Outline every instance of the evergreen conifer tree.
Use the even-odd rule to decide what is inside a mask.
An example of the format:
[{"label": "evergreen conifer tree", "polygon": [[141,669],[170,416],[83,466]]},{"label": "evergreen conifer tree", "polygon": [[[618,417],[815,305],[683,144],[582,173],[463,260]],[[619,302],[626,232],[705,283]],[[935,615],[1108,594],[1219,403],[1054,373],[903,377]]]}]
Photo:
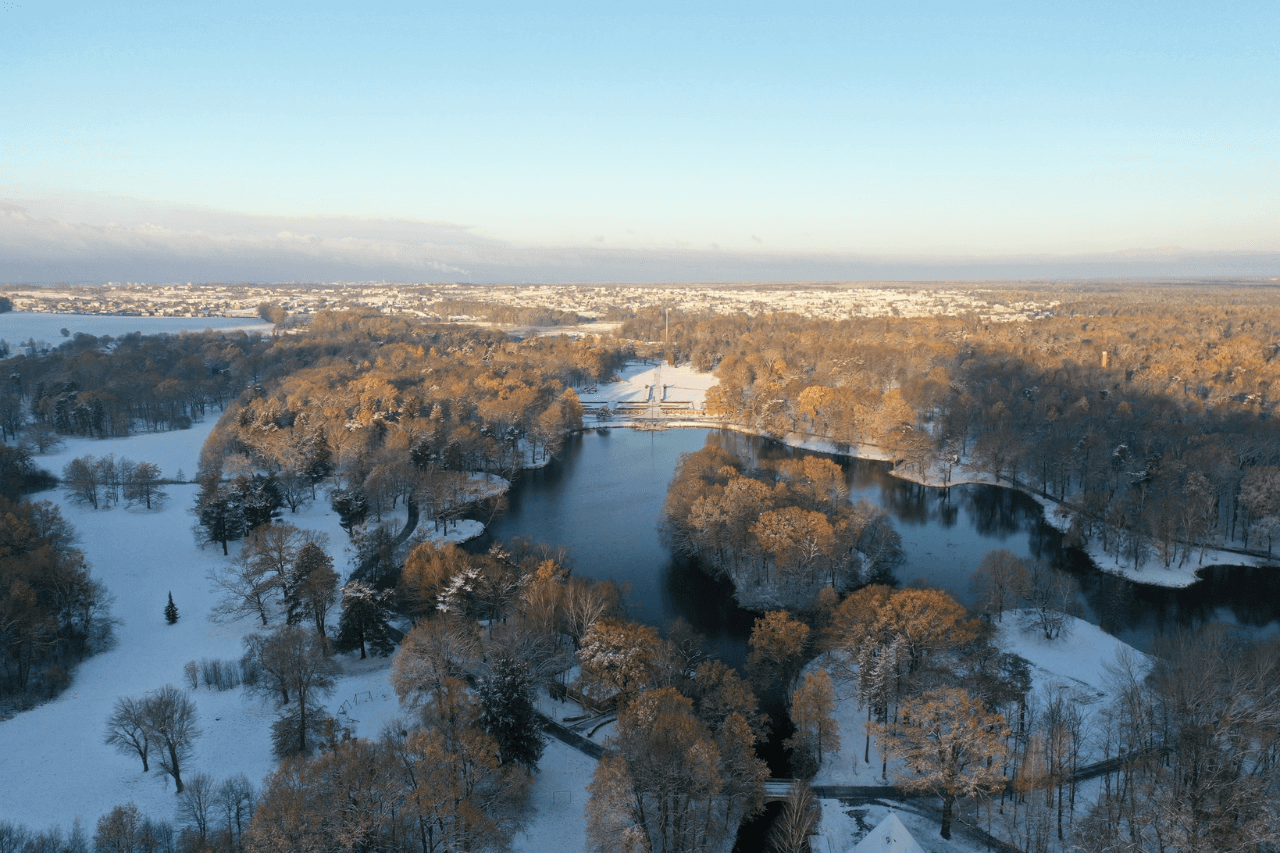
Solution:
[{"label": "evergreen conifer tree", "polygon": [[380,657],[390,653],[395,645],[390,634],[389,620],[393,617],[388,602],[391,591],[379,592],[369,585],[358,581],[351,581],[341,589],[341,613],[338,626],[338,633],[333,643],[334,648],[341,652],[360,649],[362,659],[367,658],[367,649]]},{"label": "evergreen conifer tree", "polygon": [[178,610],[173,600],[171,591],[168,596],[168,602],[164,609],[164,615],[168,624],[172,625],[178,621],[179,615]]},{"label": "evergreen conifer tree", "polygon": [[481,722],[486,732],[498,743],[501,763],[515,761],[531,769],[536,768],[544,747],[540,721],[535,710],[533,678],[526,663],[520,659],[503,655],[496,659],[491,673],[479,683],[479,696],[482,708]]}]

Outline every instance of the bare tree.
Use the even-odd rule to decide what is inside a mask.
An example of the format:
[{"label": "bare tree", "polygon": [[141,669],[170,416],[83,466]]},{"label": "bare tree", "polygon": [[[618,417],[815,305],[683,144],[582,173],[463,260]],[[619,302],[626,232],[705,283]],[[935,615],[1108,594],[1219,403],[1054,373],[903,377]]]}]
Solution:
[{"label": "bare tree", "polygon": [[204,846],[209,835],[214,812],[217,789],[211,776],[205,773],[199,773],[190,779],[179,800],[177,811],[177,816],[184,830],[190,832],[198,839],[200,849]]},{"label": "bare tree", "polygon": [[100,503],[102,484],[100,476],[101,472],[93,456],[75,458],[64,467],[62,477],[67,499],[75,503],[97,509]]},{"label": "bare tree", "polygon": [[280,579],[263,562],[249,558],[248,550],[243,548],[232,565],[216,567],[209,573],[208,578],[215,588],[223,592],[223,598],[213,606],[211,614],[215,619],[236,620],[248,615],[255,615],[260,618],[263,628],[268,625],[273,602],[280,587]]},{"label": "bare tree", "polygon": [[197,726],[196,706],[186,693],[171,685],[167,685],[147,695],[144,701],[144,717],[148,738],[162,751],[158,763],[162,771],[174,779],[177,793],[182,794],[185,788],[181,778],[181,765],[191,757],[192,741],[201,734]]},{"label": "bare tree", "polygon": [[106,743],[124,754],[136,754],[141,759],[144,772],[149,772],[149,764],[148,760],[150,744],[146,722],[145,701],[130,697],[121,697],[116,702],[107,723]]},{"label": "bare tree", "polygon": [[208,578],[225,596],[213,609],[214,617],[233,620],[249,615],[258,616],[263,627],[268,626],[276,599],[287,594],[286,586],[302,548],[311,543],[322,549],[325,539],[323,535],[301,530],[287,522],[260,526],[250,533],[232,565],[215,568]]},{"label": "bare tree", "polygon": [[767,839],[768,849],[773,853],[810,853],[809,836],[816,832],[822,812],[809,784],[797,780],[783,804],[781,812],[770,828]]},{"label": "bare tree", "polygon": [[122,481],[124,499],[130,505],[144,504],[148,510],[162,505],[169,497],[161,482],[161,471],[159,467],[149,462],[132,463],[122,460],[120,464],[120,477]]},{"label": "bare tree", "polygon": [[283,735],[277,739],[277,751],[284,754],[309,752],[312,744],[307,738],[317,734],[324,718],[316,702],[316,695],[332,693],[337,665],[326,656],[324,643],[315,633],[297,626],[287,625],[268,635],[250,635],[245,638],[247,654],[258,666],[261,673],[256,688],[260,693],[276,697],[280,706],[291,706],[275,728]]},{"label": "bare tree", "polygon": [[248,828],[254,812],[256,801],[255,791],[252,784],[243,773],[226,779],[218,786],[214,804],[219,816],[230,849],[234,851],[244,851],[244,834]]},{"label": "bare tree", "polygon": [[1012,607],[1026,596],[1030,589],[1031,576],[1024,562],[1012,552],[1004,548],[986,553],[971,577],[970,588],[977,596],[977,608],[990,619],[994,615],[997,621],[1002,621],[1003,611]]},{"label": "bare tree", "polygon": [[1078,608],[1078,585],[1074,578],[1040,561],[1035,561],[1032,566],[1029,586],[1026,599],[1030,609],[1028,618],[1043,634],[1045,638],[1051,640],[1057,638],[1065,628],[1068,615],[1073,615]]}]

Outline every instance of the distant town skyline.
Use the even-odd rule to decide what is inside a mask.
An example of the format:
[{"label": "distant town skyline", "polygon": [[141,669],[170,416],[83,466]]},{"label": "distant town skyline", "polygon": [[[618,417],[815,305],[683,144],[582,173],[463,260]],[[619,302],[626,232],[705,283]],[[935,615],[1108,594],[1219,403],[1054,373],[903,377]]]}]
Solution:
[{"label": "distant town skyline", "polygon": [[1280,273],[1280,58],[1270,41],[1280,25],[1276,4],[838,4],[448,5],[69,3],[8,3],[0,13],[0,51],[7,82],[0,99],[0,281],[355,280],[517,282],[1056,278],[1267,275]]}]

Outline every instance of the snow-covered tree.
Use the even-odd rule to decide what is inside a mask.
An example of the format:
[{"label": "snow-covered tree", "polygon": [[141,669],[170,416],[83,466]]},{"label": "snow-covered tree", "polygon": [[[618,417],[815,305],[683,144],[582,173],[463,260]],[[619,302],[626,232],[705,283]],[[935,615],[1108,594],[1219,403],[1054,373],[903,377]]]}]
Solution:
[{"label": "snow-covered tree", "polygon": [[208,544],[221,544],[224,556],[228,554],[228,542],[242,537],[247,529],[244,513],[237,494],[214,478],[203,482],[193,511],[198,520],[197,530],[203,543]]},{"label": "snow-covered tree", "polygon": [[390,653],[394,646],[389,629],[389,622],[394,616],[389,603],[394,591],[379,591],[369,584],[353,580],[341,589],[341,614],[339,618],[338,629],[333,645],[336,650],[342,652],[359,649],[363,660],[369,651],[381,657]]},{"label": "snow-covered tree", "polygon": [[273,477],[256,474],[251,475],[241,474],[232,482],[231,488],[236,497],[242,512],[247,531],[270,523],[280,516],[284,502],[278,486]]},{"label": "snow-covered tree", "polygon": [[288,573],[284,588],[287,624],[296,624],[304,620],[311,621],[326,648],[328,643],[325,628],[327,616],[336,598],[339,577],[333,566],[333,560],[317,542],[307,542],[300,547]]},{"label": "snow-covered tree", "polygon": [[653,684],[657,654],[661,641],[655,629],[649,626],[612,619],[598,619],[584,637],[578,655],[580,666],[580,687],[586,696],[598,702],[607,701],[616,695],[625,701]]},{"label": "snow-covered tree", "polygon": [[503,763],[515,761],[533,769],[542,755],[544,742],[541,732],[541,722],[534,703],[534,683],[528,667],[522,660],[503,655],[494,660],[490,673],[479,681],[478,696],[482,709],[480,721],[483,728],[498,744],[500,759]]},{"label": "snow-covered tree", "polygon": [[330,496],[330,504],[333,510],[338,514],[340,525],[350,536],[354,537],[354,529],[366,519],[369,511],[367,501],[361,490],[354,489],[338,489],[333,491]]}]

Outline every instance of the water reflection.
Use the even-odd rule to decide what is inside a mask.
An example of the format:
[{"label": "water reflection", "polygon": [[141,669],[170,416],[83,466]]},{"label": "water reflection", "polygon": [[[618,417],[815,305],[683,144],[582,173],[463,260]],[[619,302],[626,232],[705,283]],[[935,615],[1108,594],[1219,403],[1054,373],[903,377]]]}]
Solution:
[{"label": "water reflection", "polygon": [[[740,455],[752,465],[801,455],[802,451],[734,432],[692,430],[646,433],[615,429],[573,437],[559,460],[544,469],[526,472],[510,496],[508,513],[491,527],[493,537],[521,536],[568,547],[579,574],[630,584],[632,617],[661,626],[680,616],[709,638],[722,657],[735,664],[742,660],[752,617],[734,604],[727,585],[710,579],[688,562],[674,561],[658,536],[657,525],[666,490],[680,455],[713,443]],[[1149,648],[1154,635],[1178,626],[1191,627],[1209,621],[1230,621],[1257,635],[1276,633],[1280,624],[1280,571],[1237,567],[1205,570],[1202,582],[1181,591],[1136,585],[1120,577],[1099,573],[1083,553],[1062,547],[1059,531],[1044,522],[1041,505],[1019,492],[991,486],[957,486],[946,490],[923,487],[891,477],[888,464],[861,460],[841,460],[852,499],[865,498],[888,510],[902,536],[907,558],[897,574],[905,583],[920,578],[971,604],[969,578],[986,552],[1003,547],[1026,559],[1041,559],[1080,580],[1086,618],[1138,648]]]},{"label": "water reflection", "polygon": [[727,664],[734,667],[743,667],[747,653],[747,641],[756,615],[739,607],[732,595],[732,584],[727,581],[715,579],[701,570],[694,560],[668,560],[662,571],[662,597],[665,618],[669,621],[681,617],[707,638],[706,647]]}]

